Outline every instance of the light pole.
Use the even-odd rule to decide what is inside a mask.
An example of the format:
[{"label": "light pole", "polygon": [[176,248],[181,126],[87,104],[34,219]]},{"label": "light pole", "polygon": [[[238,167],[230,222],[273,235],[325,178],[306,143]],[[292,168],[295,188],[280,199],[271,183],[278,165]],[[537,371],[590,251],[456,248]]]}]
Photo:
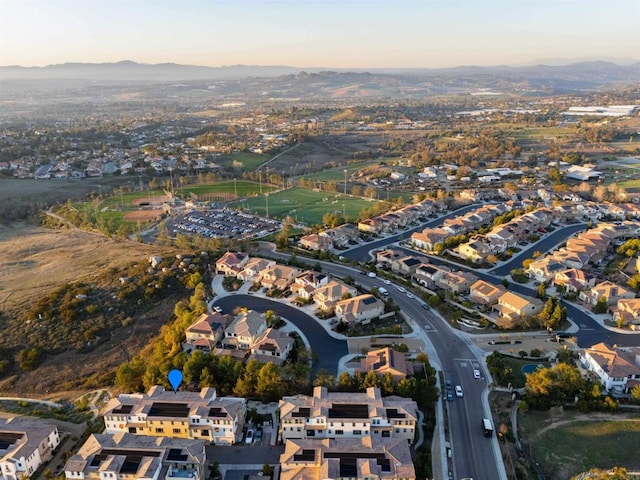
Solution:
[{"label": "light pole", "polygon": [[265,194],[266,206],[266,216],[268,219],[269,215],[269,210],[268,201],[269,193],[267,193]]},{"label": "light pole", "polygon": [[344,174],[344,194],[346,197],[347,193],[347,176],[348,170],[346,169],[343,170]]},{"label": "light pole", "polygon": [[263,193],[262,188],[262,172],[263,171],[259,170],[259,180],[260,190],[260,194],[262,194]]},{"label": "light pole", "polygon": [[237,180],[238,179],[234,178],[234,190],[236,199],[236,201],[238,197],[237,190]]}]

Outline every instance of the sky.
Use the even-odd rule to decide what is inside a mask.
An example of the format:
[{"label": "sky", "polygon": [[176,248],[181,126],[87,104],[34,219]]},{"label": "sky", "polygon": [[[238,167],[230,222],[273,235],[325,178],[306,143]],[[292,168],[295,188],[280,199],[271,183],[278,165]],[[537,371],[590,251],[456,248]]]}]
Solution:
[{"label": "sky", "polygon": [[640,59],[640,0],[281,0],[0,0],[0,65],[42,66],[68,62],[113,62],[128,60],[144,63],[174,63],[210,66],[237,65],[286,65],[300,67],[364,68],[435,68],[465,65],[518,65],[554,59],[574,60],[604,58]]}]

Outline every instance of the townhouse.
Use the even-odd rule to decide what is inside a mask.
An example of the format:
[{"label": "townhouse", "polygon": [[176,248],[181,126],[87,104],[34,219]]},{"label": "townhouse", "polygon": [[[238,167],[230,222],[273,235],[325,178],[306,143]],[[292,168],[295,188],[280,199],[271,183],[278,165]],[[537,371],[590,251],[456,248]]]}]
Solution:
[{"label": "townhouse", "polygon": [[384,313],[385,304],[381,300],[370,294],[365,294],[339,301],[335,304],[335,314],[340,320],[349,323],[366,323],[374,318],[379,317]]},{"label": "townhouse", "polygon": [[118,435],[92,434],[81,447],[66,463],[64,469],[66,480],[103,480],[107,479],[120,480],[138,479],[143,480],[205,480],[208,476],[208,461],[205,449],[207,442],[200,440],[191,440],[167,438],[157,438],[124,433]]},{"label": "townhouse", "polygon": [[626,348],[611,346],[603,342],[592,346],[579,352],[579,359],[583,367],[587,369],[595,374],[606,391],[614,395],[619,395],[627,393],[636,386],[640,384],[640,347],[632,347]]},{"label": "townhouse", "polygon": [[17,417],[0,418],[0,480],[20,480],[31,477],[41,465],[51,460],[54,451],[60,443],[60,436],[56,425],[35,417]]},{"label": "townhouse", "polygon": [[199,392],[167,391],[161,386],[156,385],[149,390],[148,394],[123,394],[111,399],[105,409],[104,419],[105,423],[105,432],[110,434],[125,433],[158,437],[167,437],[185,439],[199,439],[218,444],[232,444],[241,440],[246,410],[246,400],[242,398],[226,397],[217,397],[215,388],[206,387]]},{"label": "townhouse", "polygon": [[285,449],[279,460],[281,469],[280,480],[316,480],[335,479],[416,480],[416,474],[409,446],[406,441],[398,439],[365,437],[361,438],[309,440],[305,439],[291,439],[286,441]]},{"label": "townhouse", "polygon": [[283,441],[290,439],[347,438],[375,437],[380,438],[398,438],[412,443],[414,437],[417,415],[417,405],[413,400],[396,396],[383,397],[378,387],[369,387],[365,393],[343,392],[328,392],[327,387],[314,387],[312,396],[302,395],[286,396],[279,402],[281,426],[281,433]]}]

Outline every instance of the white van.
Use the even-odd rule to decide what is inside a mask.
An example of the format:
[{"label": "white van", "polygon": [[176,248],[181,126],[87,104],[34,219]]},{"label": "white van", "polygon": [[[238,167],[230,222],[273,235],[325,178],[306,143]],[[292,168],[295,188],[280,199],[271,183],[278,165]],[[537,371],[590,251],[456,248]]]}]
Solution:
[{"label": "white van", "polygon": [[378,289],[379,293],[383,295],[384,296],[389,296],[389,293],[387,289],[383,287],[379,287]]}]

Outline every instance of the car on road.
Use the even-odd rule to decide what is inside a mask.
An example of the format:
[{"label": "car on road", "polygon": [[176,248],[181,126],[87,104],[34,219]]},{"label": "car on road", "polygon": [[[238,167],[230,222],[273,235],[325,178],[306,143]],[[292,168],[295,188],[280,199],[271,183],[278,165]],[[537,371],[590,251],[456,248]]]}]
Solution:
[{"label": "car on road", "polygon": [[402,292],[400,293],[405,293],[406,291],[406,289],[405,288],[401,286],[397,286],[398,291]]},{"label": "car on road", "polygon": [[447,391],[451,391],[452,387],[451,381],[447,380],[445,382],[445,387]]},{"label": "car on road", "polygon": [[456,384],[455,389],[456,396],[461,397],[463,397],[463,390],[461,386]]},{"label": "car on road", "polygon": [[222,312],[222,308],[218,306],[214,306],[213,309],[215,312],[220,313]]},{"label": "car on road", "polygon": [[480,371],[478,369],[474,369],[473,371],[473,375],[475,379],[480,379],[481,377]]},{"label": "car on road", "polygon": [[374,272],[369,272],[367,275],[372,278],[374,278],[378,275]]},{"label": "car on road", "polygon": [[415,295],[410,292],[408,292],[407,291],[406,296],[411,299],[415,298]]},{"label": "car on road", "polygon": [[422,306],[421,307],[426,310],[430,310],[431,309],[429,305],[424,303],[420,305]]},{"label": "car on road", "polygon": [[389,285],[391,284],[391,281],[387,279],[384,279],[383,282],[384,284]]},{"label": "car on road", "polygon": [[448,391],[446,394],[447,401],[453,401],[453,396],[451,391]]},{"label": "car on road", "polygon": [[249,429],[247,432],[245,439],[245,444],[249,445],[253,443],[254,439],[254,431],[253,429]]}]

